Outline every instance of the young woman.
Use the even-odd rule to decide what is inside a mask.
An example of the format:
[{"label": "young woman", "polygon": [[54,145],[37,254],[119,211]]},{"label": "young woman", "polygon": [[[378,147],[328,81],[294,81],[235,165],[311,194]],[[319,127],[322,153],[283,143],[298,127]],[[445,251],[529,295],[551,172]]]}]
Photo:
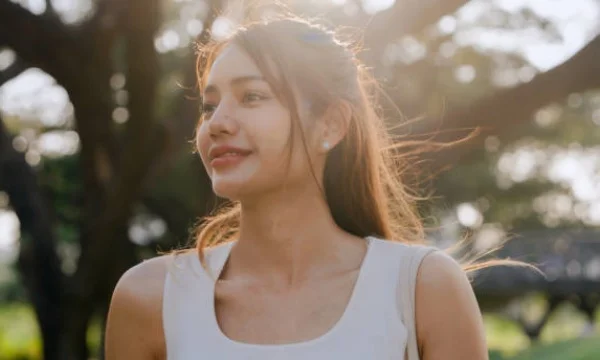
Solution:
[{"label": "young woman", "polygon": [[207,221],[199,232],[196,250],[157,257],[135,266],[122,276],[113,294],[106,331],[106,357],[110,360],[162,359],[175,360],[210,359],[321,359],[476,360],[487,359],[484,329],[476,300],[464,271],[449,255],[418,244],[423,238],[423,230],[409,194],[397,177],[389,142],[374,102],[374,84],[349,48],[321,28],[296,19],[279,19],[239,29],[231,38],[206,48],[200,58],[203,71],[199,76],[204,109],[197,129],[196,146],[218,196],[229,199],[235,205]]}]

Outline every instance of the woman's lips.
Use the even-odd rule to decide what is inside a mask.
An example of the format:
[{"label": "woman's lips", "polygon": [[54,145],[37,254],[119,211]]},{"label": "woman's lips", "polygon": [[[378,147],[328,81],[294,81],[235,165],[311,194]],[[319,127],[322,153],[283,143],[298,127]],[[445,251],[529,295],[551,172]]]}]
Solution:
[{"label": "woman's lips", "polygon": [[236,152],[232,152],[230,153],[226,153],[212,159],[210,163],[213,168],[226,167],[232,166],[238,164],[246,158],[250,154],[244,154]]}]

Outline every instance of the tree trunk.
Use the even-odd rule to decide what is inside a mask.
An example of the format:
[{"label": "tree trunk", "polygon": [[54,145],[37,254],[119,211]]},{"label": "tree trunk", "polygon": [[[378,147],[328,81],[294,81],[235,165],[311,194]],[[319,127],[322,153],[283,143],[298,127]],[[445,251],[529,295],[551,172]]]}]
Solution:
[{"label": "tree trunk", "polygon": [[7,132],[0,117],[0,188],[8,194],[12,206],[20,221],[23,237],[27,239],[21,242],[18,268],[34,309],[42,335],[44,360],[59,360],[59,338],[62,326],[62,318],[59,310],[62,306],[61,294],[63,277],[58,256],[55,250],[56,242],[47,206],[42,192],[37,183],[36,175],[26,161],[24,155],[16,151],[12,145],[12,140]]}]

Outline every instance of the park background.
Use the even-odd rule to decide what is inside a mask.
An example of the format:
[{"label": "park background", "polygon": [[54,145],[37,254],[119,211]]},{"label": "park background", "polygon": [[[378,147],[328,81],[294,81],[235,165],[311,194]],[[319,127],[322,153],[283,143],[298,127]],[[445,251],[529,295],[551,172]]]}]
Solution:
[{"label": "park background", "polygon": [[[495,255],[536,263],[547,277],[525,269],[498,268],[480,273],[473,281],[486,324],[492,359],[600,359],[599,301],[600,290],[600,0],[290,0],[286,2],[296,13],[319,17],[323,23],[340,28],[342,35],[362,41],[360,57],[380,81],[389,101],[383,103],[391,127],[401,141],[414,171],[406,171],[407,181],[430,195],[419,207],[429,229],[428,240],[443,248],[468,237],[468,251],[484,252],[508,241]],[[194,41],[224,36],[243,18],[264,16],[274,9],[267,5],[251,12],[243,0],[0,0],[0,359],[101,359],[103,323],[113,286],[124,270],[159,251],[187,244],[191,226],[217,204],[202,166],[190,143],[200,108],[195,83]],[[421,154],[411,145],[413,140],[448,142],[467,138],[456,145]]]}]

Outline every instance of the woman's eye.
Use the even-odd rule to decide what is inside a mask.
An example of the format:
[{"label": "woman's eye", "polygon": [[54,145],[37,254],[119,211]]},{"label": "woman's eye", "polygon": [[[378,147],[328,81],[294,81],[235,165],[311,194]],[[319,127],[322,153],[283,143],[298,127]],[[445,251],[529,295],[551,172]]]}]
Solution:
[{"label": "woman's eye", "polygon": [[243,98],[243,102],[245,103],[259,101],[265,99],[266,97],[257,93],[252,92],[248,92],[244,94]]},{"label": "woman's eye", "polygon": [[205,117],[209,116],[215,111],[216,107],[217,106],[213,104],[203,103],[201,106],[201,115]]}]

